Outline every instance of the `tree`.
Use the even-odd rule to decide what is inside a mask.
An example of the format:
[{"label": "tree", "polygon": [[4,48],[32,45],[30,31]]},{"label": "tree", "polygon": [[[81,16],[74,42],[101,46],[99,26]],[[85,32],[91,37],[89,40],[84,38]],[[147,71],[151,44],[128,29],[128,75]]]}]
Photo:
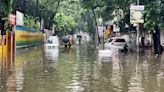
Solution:
[{"label": "tree", "polygon": [[78,26],[84,26],[82,25],[84,24],[80,25],[82,21],[81,22],[82,18],[82,13],[85,11],[83,10],[85,9],[81,8],[81,4],[79,0],[64,0],[66,1],[61,1],[60,6],[58,9],[58,11],[55,17],[54,18],[54,23],[59,34],[59,31],[62,35],[67,34],[73,33],[77,31],[77,30],[81,30],[79,29],[80,27]]},{"label": "tree", "polygon": [[43,20],[44,18],[45,28],[49,29],[53,29],[52,28],[54,21],[53,20],[57,12],[59,7],[60,7],[60,4],[61,0],[41,0],[40,3],[40,16]]},{"label": "tree", "polygon": [[[55,16],[61,0],[14,0],[13,7],[13,12],[17,11],[16,10],[20,11],[24,13],[26,19],[29,19],[24,21],[27,22],[25,21],[30,22],[27,20],[34,21],[44,19],[45,28],[50,29],[52,29],[53,21],[54,16]],[[27,24],[29,23],[24,23]]]},{"label": "tree", "polygon": [[98,0],[84,0],[80,1],[82,2],[84,8],[92,12],[95,25],[96,29],[95,27],[97,33],[98,39],[98,43],[101,43],[99,34],[98,29],[97,16],[96,9],[97,11],[98,7],[100,7],[101,2]]},{"label": "tree", "polygon": [[[160,35],[159,28],[157,28],[157,25],[162,23],[160,22],[164,20],[164,9],[163,11],[164,5],[164,1],[162,0],[140,0],[140,4],[143,5],[145,5],[145,12],[144,16],[145,20],[144,26],[144,30],[149,31],[153,31],[157,33],[153,34],[154,40],[153,38],[155,44],[153,44],[158,46],[154,46],[155,48],[155,50],[154,50],[156,54],[161,54],[162,50],[160,44],[160,37],[159,39]],[[136,2],[136,0],[124,0],[124,2],[122,2],[119,0],[110,0],[111,4],[110,4],[111,6],[109,11],[113,11],[117,10],[116,11],[120,9],[123,10],[123,18],[118,21],[121,28],[121,24],[123,28],[125,24],[125,23],[129,25],[130,27],[131,25],[130,20],[129,22],[130,16],[129,12],[130,10],[130,6],[131,4],[135,4]],[[106,3],[106,7],[107,5],[106,9],[106,11],[109,5],[108,0],[104,0]],[[159,43],[156,43],[157,42]]]},{"label": "tree", "polygon": [[163,17],[164,13],[164,9],[163,11],[164,5],[164,1],[160,0],[150,0],[146,2],[145,1],[146,6],[145,13],[145,21],[144,26],[146,30],[151,31],[152,31],[153,35],[154,47],[154,53],[157,54],[161,54],[163,51],[160,40],[160,33],[159,24],[163,23],[161,22],[164,21],[164,15]]},{"label": "tree", "polygon": [[[100,13],[104,20],[108,20],[111,19],[111,20],[115,17],[119,15],[119,11],[121,10],[123,11],[122,15],[123,14],[117,23],[121,29],[121,30],[125,30],[125,24],[128,24],[130,28],[131,27],[133,28],[132,24],[130,22],[130,6],[131,4],[135,4],[138,2],[135,0],[124,0],[124,2],[123,2],[120,0],[101,0],[101,2],[100,2],[97,0],[82,0],[83,5],[84,3],[84,8],[88,9],[89,10],[93,11],[95,23],[95,25],[97,25],[96,20],[96,16],[99,16]],[[161,54],[160,53],[162,49],[157,49],[157,48],[161,48],[160,43],[160,38],[159,40],[160,34],[160,32],[158,32],[157,24],[161,24],[161,20],[162,22],[164,19],[164,9],[163,11],[164,5],[164,1],[162,0],[140,0],[140,4],[143,5],[145,5],[145,11],[144,18],[145,16],[144,30],[149,31],[150,31],[156,30],[157,32],[156,36],[154,36],[159,38],[154,38],[154,42],[158,42],[158,46],[154,46],[154,47],[158,47],[155,49],[155,53]],[[99,12],[99,14],[96,14],[95,11],[98,12],[99,7],[102,12]],[[112,13],[115,12],[115,14]]]},{"label": "tree", "polygon": [[0,12],[0,16],[6,19],[7,19],[7,18],[10,12],[11,14],[12,10],[12,5],[14,1],[15,0],[0,0],[0,10],[1,8]]},{"label": "tree", "polygon": [[59,13],[61,12],[57,13],[57,14],[54,19],[56,23],[56,27],[58,28],[58,31],[64,34],[69,33],[72,29],[73,28],[77,25],[76,24],[75,20],[72,16],[68,15],[66,15],[63,13]]}]

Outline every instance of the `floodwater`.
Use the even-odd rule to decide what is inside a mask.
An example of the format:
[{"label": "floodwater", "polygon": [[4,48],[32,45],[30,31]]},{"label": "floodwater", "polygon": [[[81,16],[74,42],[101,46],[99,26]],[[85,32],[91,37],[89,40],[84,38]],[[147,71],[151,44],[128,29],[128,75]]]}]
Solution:
[{"label": "floodwater", "polygon": [[155,58],[152,55],[150,50],[148,50],[139,55],[135,53],[123,54],[118,55],[116,54],[112,55],[112,57],[99,57],[94,46],[90,45],[81,45],[83,46],[78,46],[67,49],[63,48],[57,49],[50,49],[45,50],[41,47],[36,47],[17,51],[15,62],[0,62],[0,92],[164,92],[164,57],[162,56]]}]

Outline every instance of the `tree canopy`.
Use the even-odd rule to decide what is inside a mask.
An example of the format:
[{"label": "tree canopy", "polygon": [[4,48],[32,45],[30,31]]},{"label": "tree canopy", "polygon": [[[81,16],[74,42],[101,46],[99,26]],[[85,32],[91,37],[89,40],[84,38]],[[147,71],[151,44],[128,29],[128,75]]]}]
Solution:
[{"label": "tree canopy", "polygon": [[[26,19],[25,24],[28,25],[34,25],[36,20],[39,20],[44,19],[44,27],[48,29],[52,29],[54,24],[56,30],[63,33],[68,33],[74,31],[80,30],[89,32],[93,34],[94,34],[96,29],[97,23],[97,21],[99,17],[103,18],[104,21],[113,20],[115,16],[120,16],[120,18],[117,22],[117,24],[123,29],[121,29],[122,31],[127,23],[130,26],[132,26],[129,19],[130,19],[130,6],[131,4],[135,4],[138,2],[135,0],[0,0],[0,16],[4,18],[6,18],[10,12],[15,13],[16,9],[24,13]],[[145,30],[152,30],[155,24],[161,23],[164,19],[164,9],[163,11],[164,5],[164,1],[162,0],[140,0],[140,4],[145,6],[144,18],[145,20],[144,26]],[[120,14],[120,11],[122,11],[122,14]],[[32,27],[34,26],[29,26]]]}]

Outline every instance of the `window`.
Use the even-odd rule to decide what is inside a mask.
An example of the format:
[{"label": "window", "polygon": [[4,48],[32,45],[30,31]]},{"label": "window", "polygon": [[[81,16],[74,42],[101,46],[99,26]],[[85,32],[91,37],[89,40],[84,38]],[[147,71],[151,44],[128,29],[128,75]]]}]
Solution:
[{"label": "window", "polygon": [[116,39],[115,43],[116,42],[125,42],[125,39]]}]

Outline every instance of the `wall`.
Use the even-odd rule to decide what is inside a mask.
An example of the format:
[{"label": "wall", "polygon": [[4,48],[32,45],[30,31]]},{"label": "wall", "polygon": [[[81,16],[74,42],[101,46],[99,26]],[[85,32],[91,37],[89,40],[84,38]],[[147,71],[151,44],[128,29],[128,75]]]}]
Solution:
[{"label": "wall", "polygon": [[43,36],[42,32],[38,32],[33,29],[28,28],[21,26],[16,26],[15,34],[16,48],[29,47],[27,46],[37,45],[42,43]]}]

